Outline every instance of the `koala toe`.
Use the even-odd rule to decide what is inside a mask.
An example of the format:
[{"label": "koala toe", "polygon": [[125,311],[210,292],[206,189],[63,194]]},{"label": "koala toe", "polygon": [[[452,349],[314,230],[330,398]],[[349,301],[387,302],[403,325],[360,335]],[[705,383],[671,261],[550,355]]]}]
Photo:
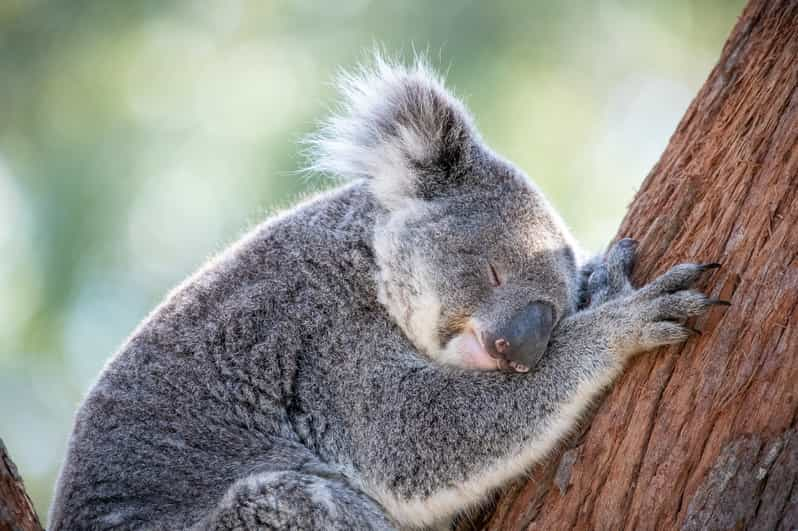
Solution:
[{"label": "koala toe", "polygon": [[592,265],[592,269],[587,281],[587,290],[589,297],[589,306],[594,307],[613,299],[632,290],[629,280],[635,261],[635,253],[638,243],[634,239],[624,238],[613,245],[603,260]]},{"label": "koala toe", "polygon": [[643,328],[640,339],[642,350],[652,350],[659,347],[674,344],[681,343],[687,340],[693,332],[690,328],[678,323],[670,321],[659,321],[647,325]]},{"label": "koala toe", "polygon": [[713,300],[709,298],[704,294],[695,290],[684,290],[677,292],[664,295],[652,301],[651,307],[649,311],[649,318],[652,320],[669,320],[682,322],[691,317],[697,316],[702,314],[713,304]]},{"label": "koala toe", "polygon": [[587,281],[587,286],[590,297],[591,304],[594,305],[600,298],[605,298],[609,283],[609,275],[607,265],[604,263],[600,263],[595,266]]},{"label": "koala toe", "polygon": [[616,291],[620,291],[626,287],[629,283],[628,279],[632,272],[634,266],[638,244],[636,240],[629,238],[623,238],[614,244],[608,253],[606,260],[610,287]]},{"label": "koala toe", "polygon": [[685,263],[674,266],[669,270],[641,289],[644,295],[654,297],[665,294],[687,289],[693,286],[704,272],[719,268],[720,264],[716,263],[698,264]]}]

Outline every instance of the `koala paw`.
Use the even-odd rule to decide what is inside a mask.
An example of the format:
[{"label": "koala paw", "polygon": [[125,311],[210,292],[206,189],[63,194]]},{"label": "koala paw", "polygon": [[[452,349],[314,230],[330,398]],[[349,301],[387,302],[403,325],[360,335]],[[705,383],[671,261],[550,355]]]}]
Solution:
[{"label": "koala paw", "polygon": [[714,305],[729,306],[729,302],[711,298],[702,293],[691,288],[703,272],[720,267],[718,263],[708,264],[681,264],[674,267],[647,285],[611,302],[609,308],[614,324],[609,325],[614,328],[610,334],[618,351],[628,355],[632,355],[667,345],[683,342],[691,335],[701,333],[685,324],[689,318],[701,315]]},{"label": "koala paw", "polygon": [[593,308],[624,294],[630,293],[633,289],[629,280],[635,261],[635,252],[637,248],[638,242],[630,238],[624,238],[615,243],[603,258],[598,258],[588,263],[583,272],[583,285],[581,299],[581,306],[587,308]]}]

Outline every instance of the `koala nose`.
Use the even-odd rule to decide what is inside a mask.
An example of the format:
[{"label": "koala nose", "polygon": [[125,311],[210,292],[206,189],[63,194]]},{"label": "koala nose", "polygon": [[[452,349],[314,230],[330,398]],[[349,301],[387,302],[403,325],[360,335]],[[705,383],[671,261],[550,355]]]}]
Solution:
[{"label": "koala nose", "polygon": [[554,309],[547,303],[535,302],[528,305],[516,314],[506,323],[499,326],[497,330],[488,335],[487,342],[494,351],[495,356],[521,364],[529,368],[534,367],[543,355],[547,347],[554,324]]}]

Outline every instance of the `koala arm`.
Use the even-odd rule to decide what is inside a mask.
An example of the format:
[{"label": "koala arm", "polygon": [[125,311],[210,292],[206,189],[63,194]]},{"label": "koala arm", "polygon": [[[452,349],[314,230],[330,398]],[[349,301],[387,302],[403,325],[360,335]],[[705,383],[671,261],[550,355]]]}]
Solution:
[{"label": "koala arm", "polygon": [[414,525],[429,525],[483,499],[492,490],[524,472],[531,465],[545,456],[563,437],[573,430],[593,400],[619,375],[627,361],[637,353],[686,340],[691,330],[681,324],[689,317],[701,314],[716,301],[688,288],[708,266],[679,265],[643,289],[632,291],[626,282],[622,296],[564,319],[555,330],[548,351],[535,371],[523,375],[462,370],[431,365],[407,367],[398,365],[389,369],[381,388],[363,390],[372,396],[369,412],[362,418],[364,439],[357,441],[357,466],[364,490],[377,499],[398,522]]},{"label": "koala arm", "polygon": [[371,438],[360,442],[360,469],[380,471],[380,477],[366,477],[366,490],[380,502],[397,521],[420,525],[428,525],[482,499],[492,490],[522,473],[532,464],[546,455],[576,424],[591,402],[621,371],[624,359],[612,350],[608,337],[601,337],[596,328],[612,320],[605,310],[577,314],[563,321],[556,331],[549,349],[536,370],[525,375],[463,370],[429,365],[417,370],[404,371],[398,368],[387,379],[387,387],[369,421]]}]

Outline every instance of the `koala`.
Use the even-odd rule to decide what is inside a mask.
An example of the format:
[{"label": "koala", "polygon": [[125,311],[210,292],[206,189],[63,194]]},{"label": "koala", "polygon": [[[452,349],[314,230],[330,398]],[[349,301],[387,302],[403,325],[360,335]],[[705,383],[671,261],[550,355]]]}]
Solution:
[{"label": "koala", "polygon": [[720,303],[691,288],[703,272],[718,265],[680,264],[638,290],[629,281],[636,243],[624,238],[599,258],[587,261],[556,211],[521,170],[492,151],[480,137],[466,108],[424,62],[402,65],[378,59],[375,64],[341,78],[342,107],[310,141],[313,169],[346,179],[339,186],[270,218],[181,284],[142,322],[104,369],[77,412],[49,518],[51,529],[379,529],[445,528],[456,514],[485,502],[490,494],[543,458],[578,425],[585,412],[637,354],[686,340],[691,332],[685,321]]}]

